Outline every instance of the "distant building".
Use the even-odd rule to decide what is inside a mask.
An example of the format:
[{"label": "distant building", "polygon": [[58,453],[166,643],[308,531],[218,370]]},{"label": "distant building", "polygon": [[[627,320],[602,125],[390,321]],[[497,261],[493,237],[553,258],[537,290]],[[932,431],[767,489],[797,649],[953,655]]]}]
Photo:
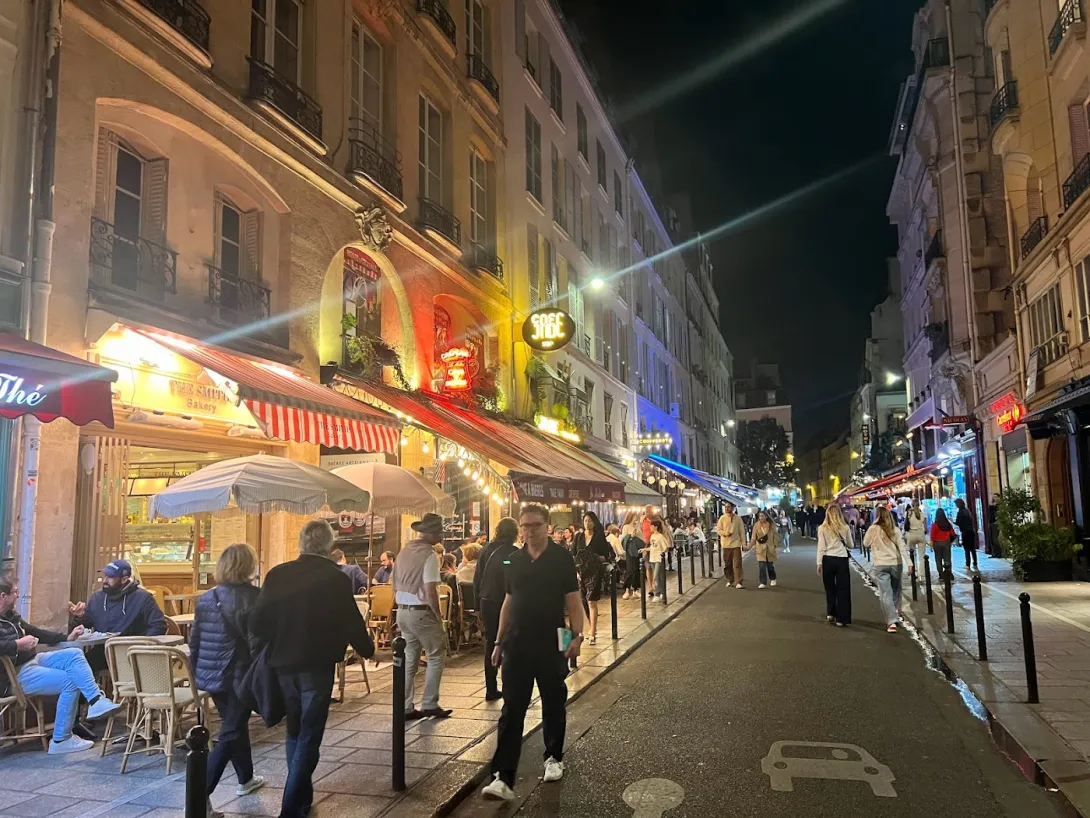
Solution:
[{"label": "distant building", "polygon": [[759,420],[766,417],[774,418],[785,430],[788,438],[789,450],[793,447],[792,405],[782,388],[778,364],[763,364],[754,362],[751,367],[750,377],[735,379],[735,411],[737,422]]}]

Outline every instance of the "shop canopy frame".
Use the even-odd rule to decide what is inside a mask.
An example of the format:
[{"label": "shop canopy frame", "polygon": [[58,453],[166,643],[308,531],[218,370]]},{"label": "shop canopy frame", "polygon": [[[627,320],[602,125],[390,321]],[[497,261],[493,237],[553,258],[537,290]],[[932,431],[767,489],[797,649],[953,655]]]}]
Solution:
[{"label": "shop canopy frame", "polygon": [[897,493],[897,486],[902,484],[933,473],[944,465],[942,461],[937,461],[909,471],[907,466],[895,473],[871,482],[849,492],[845,492],[843,496],[849,499],[858,497],[865,494],[867,499],[873,499],[872,495]]}]

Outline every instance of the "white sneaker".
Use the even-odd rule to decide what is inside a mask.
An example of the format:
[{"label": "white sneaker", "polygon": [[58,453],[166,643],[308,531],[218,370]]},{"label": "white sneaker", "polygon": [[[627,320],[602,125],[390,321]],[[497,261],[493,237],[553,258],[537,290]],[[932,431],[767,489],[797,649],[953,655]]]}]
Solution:
[{"label": "white sneaker", "polygon": [[777,586],[777,580],[771,580],[770,584],[772,588]]},{"label": "white sneaker", "polygon": [[111,715],[121,709],[122,705],[114,702],[104,696],[100,696],[93,705],[89,705],[87,714],[88,720],[96,720],[103,717]]},{"label": "white sneaker", "polygon": [[742,583],[737,583],[735,586],[736,589],[742,589],[743,587]]},{"label": "white sneaker", "polygon": [[72,735],[67,739],[61,742],[53,741],[49,741],[48,754],[53,755],[58,755],[74,753],[84,751],[90,749],[94,746],[93,742]]},{"label": "white sneaker", "polygon": [[264,777],[255,775],[246,783],[238,786],[236,790],[236,795],[240,797],[249,795],[264,786],[267,780]]},{"label": "white sneaker", "polygon": [[767,586],[763,583],[762,583],[758,585],[758,589],[763,589]]},{"label": "white sneaker", "polygon": [[563,777],[564,771],[564,764],[551,757],[545,761],[543,781],[544,783],[559,781]]},{"label": "white sneaker", "polygon": [[500,800],[509,802],[515,800],[515,794],[511,787],[501,780],[497,772],[494,776],[494,780],[482,789],[482,796],[489,799]]},{"label": "white sneaker", "polygon": [[630,599],[630,592],[626,590],[622,595],[621,599],[626,600]]}]

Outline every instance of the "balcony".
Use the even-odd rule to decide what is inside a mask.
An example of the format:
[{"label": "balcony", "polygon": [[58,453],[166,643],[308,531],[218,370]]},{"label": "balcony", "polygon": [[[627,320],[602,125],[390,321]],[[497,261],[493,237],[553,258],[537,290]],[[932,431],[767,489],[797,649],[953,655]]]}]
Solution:
[{"label": "balcony", "polygon": [[256,105],[313,152],[324,156],[328,149],[322,141],[322,111],[319,105],[294,82],[278,73],[272,66],[250,57],[249,97]]},{"label": "balcony", "polygon": [[1075,202],[1090,186],[1090,154],[1086,154],[1075,166],[1072,172],[1063,183],[1062,190],[1065,211],[1070,209]]},{"label": "balcony", "polygon": [[460,221],[451,213],[437,203],[427,198],[419,198],[420,209],[419,222],[425,233],[456,257],[460,257],[462,253],[461,244],[461,230]]},{"label": "balcony", "polygon": [[472,269],[489,274],[501,282],[504,280],[504,273],[503,262],[497,255],[484,245],[472,241],[470,245],[470,260],[469,265]]},{"label": "balcony", "polygon": [[468,76],[472,90],[485,107],[494,115],[499,113],[499,103],[500,91],[498,82],[480,54],[473,53],[468,55]]},{"label": "balcony", "polygon": [[1055,57],[1069,31],[1076,29],[1085,33],[1085,19],[1082,12],[1080,0],[1067,0],[1060,12],[1049,34],[1048,40],[1050,57]]},{"label": "balcony", "polygon": [[950,56],[949,41],[947,37],[938,38],[932,39],[926,44],[920,70],[924,72],[939,68],[950,67]]},{"label": "balcony", "polygon": [[213,66],[209,47],[210,37],[210,14],[195,0],[122,0],[122,4],[128,11],[162,36],[196,63],[207,70]]},{"label": "balcony", "polygon": [[162,302],[166,295],[177,293],[177,254],[168,248],[142,237],[118,233],[113,224],[92,217],[91,225],[89,259],[92,267],[92,283],[98,285],[130,292],[144,299]]},{"label": "balcony", "polygon": [[933,234],[923,257],[925,270],[930,268],[931,264],[935,259],[944,257],[944,252],[942,240],[942,230],[940,229]]},{"label": "balcony", "polygon": [[1025,259],[1043,239],[1047,235],[1048,229],[1047,216],[1041,216],[1034,220],[1026,231],[1022,236],[1020,240],[1021,259]]},{"label": "balcony", "polygon": [[403,212],[406,208],[403,190],[401,156],[394,146],[385,140],[373,126],[358,119],[351,119],[349,133],[349,175],[360,185],[376,196],[397,213]]},{"label": "balcony", "polygon": [[1015,113],[1018,109],[1017,81],[1009,81],[999,89],[993,98],[989,107],[989,122],[990,126],[993,132],[1004,118]]},{"label": "balcony", "polygon": [[424,28],[430,32],[437,45],[452,59],[457,55],[456,33],[457,29],[455,21],[441,0],[416,0],[417,15]]},{"label": "balcony", "polygon": [[271,313],[270,303],[271,291],[256,281],[247,280],[212,265],[206,265],[208,270],[208,303],[216,308],[219,316],[222,320],[232,323],[241,323],[269,317]]}]

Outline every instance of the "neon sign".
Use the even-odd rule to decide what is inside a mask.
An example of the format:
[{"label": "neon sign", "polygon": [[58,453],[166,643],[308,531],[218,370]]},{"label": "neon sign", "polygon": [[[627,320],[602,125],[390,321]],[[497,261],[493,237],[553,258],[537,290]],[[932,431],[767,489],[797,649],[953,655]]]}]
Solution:
[{"label": "neon sign", "polygon": [[553,351],[561,349],[571,341],[574,335],[575,327],[573,319],[564,311],[551,308],[544,308],[532,312],[524,322],[522,330],[523,340],[535,351]]},{"label": "neon sign", "polygon": [[1000,429],[1006,433],[1013,431],[1025,415],[1025,408],[1019,401],[1014,393],[1008,393],[991,404],[989,409],[996,414],[996,422]]},{"label": "neon sign", "polygon": [[468,374],[468,366],[472,355],[470,351],[463,347],[453,347],[442,354],[441,359],[446,371],[444,386],[447,390],[460,391],[468,389],[470,385]]}]

